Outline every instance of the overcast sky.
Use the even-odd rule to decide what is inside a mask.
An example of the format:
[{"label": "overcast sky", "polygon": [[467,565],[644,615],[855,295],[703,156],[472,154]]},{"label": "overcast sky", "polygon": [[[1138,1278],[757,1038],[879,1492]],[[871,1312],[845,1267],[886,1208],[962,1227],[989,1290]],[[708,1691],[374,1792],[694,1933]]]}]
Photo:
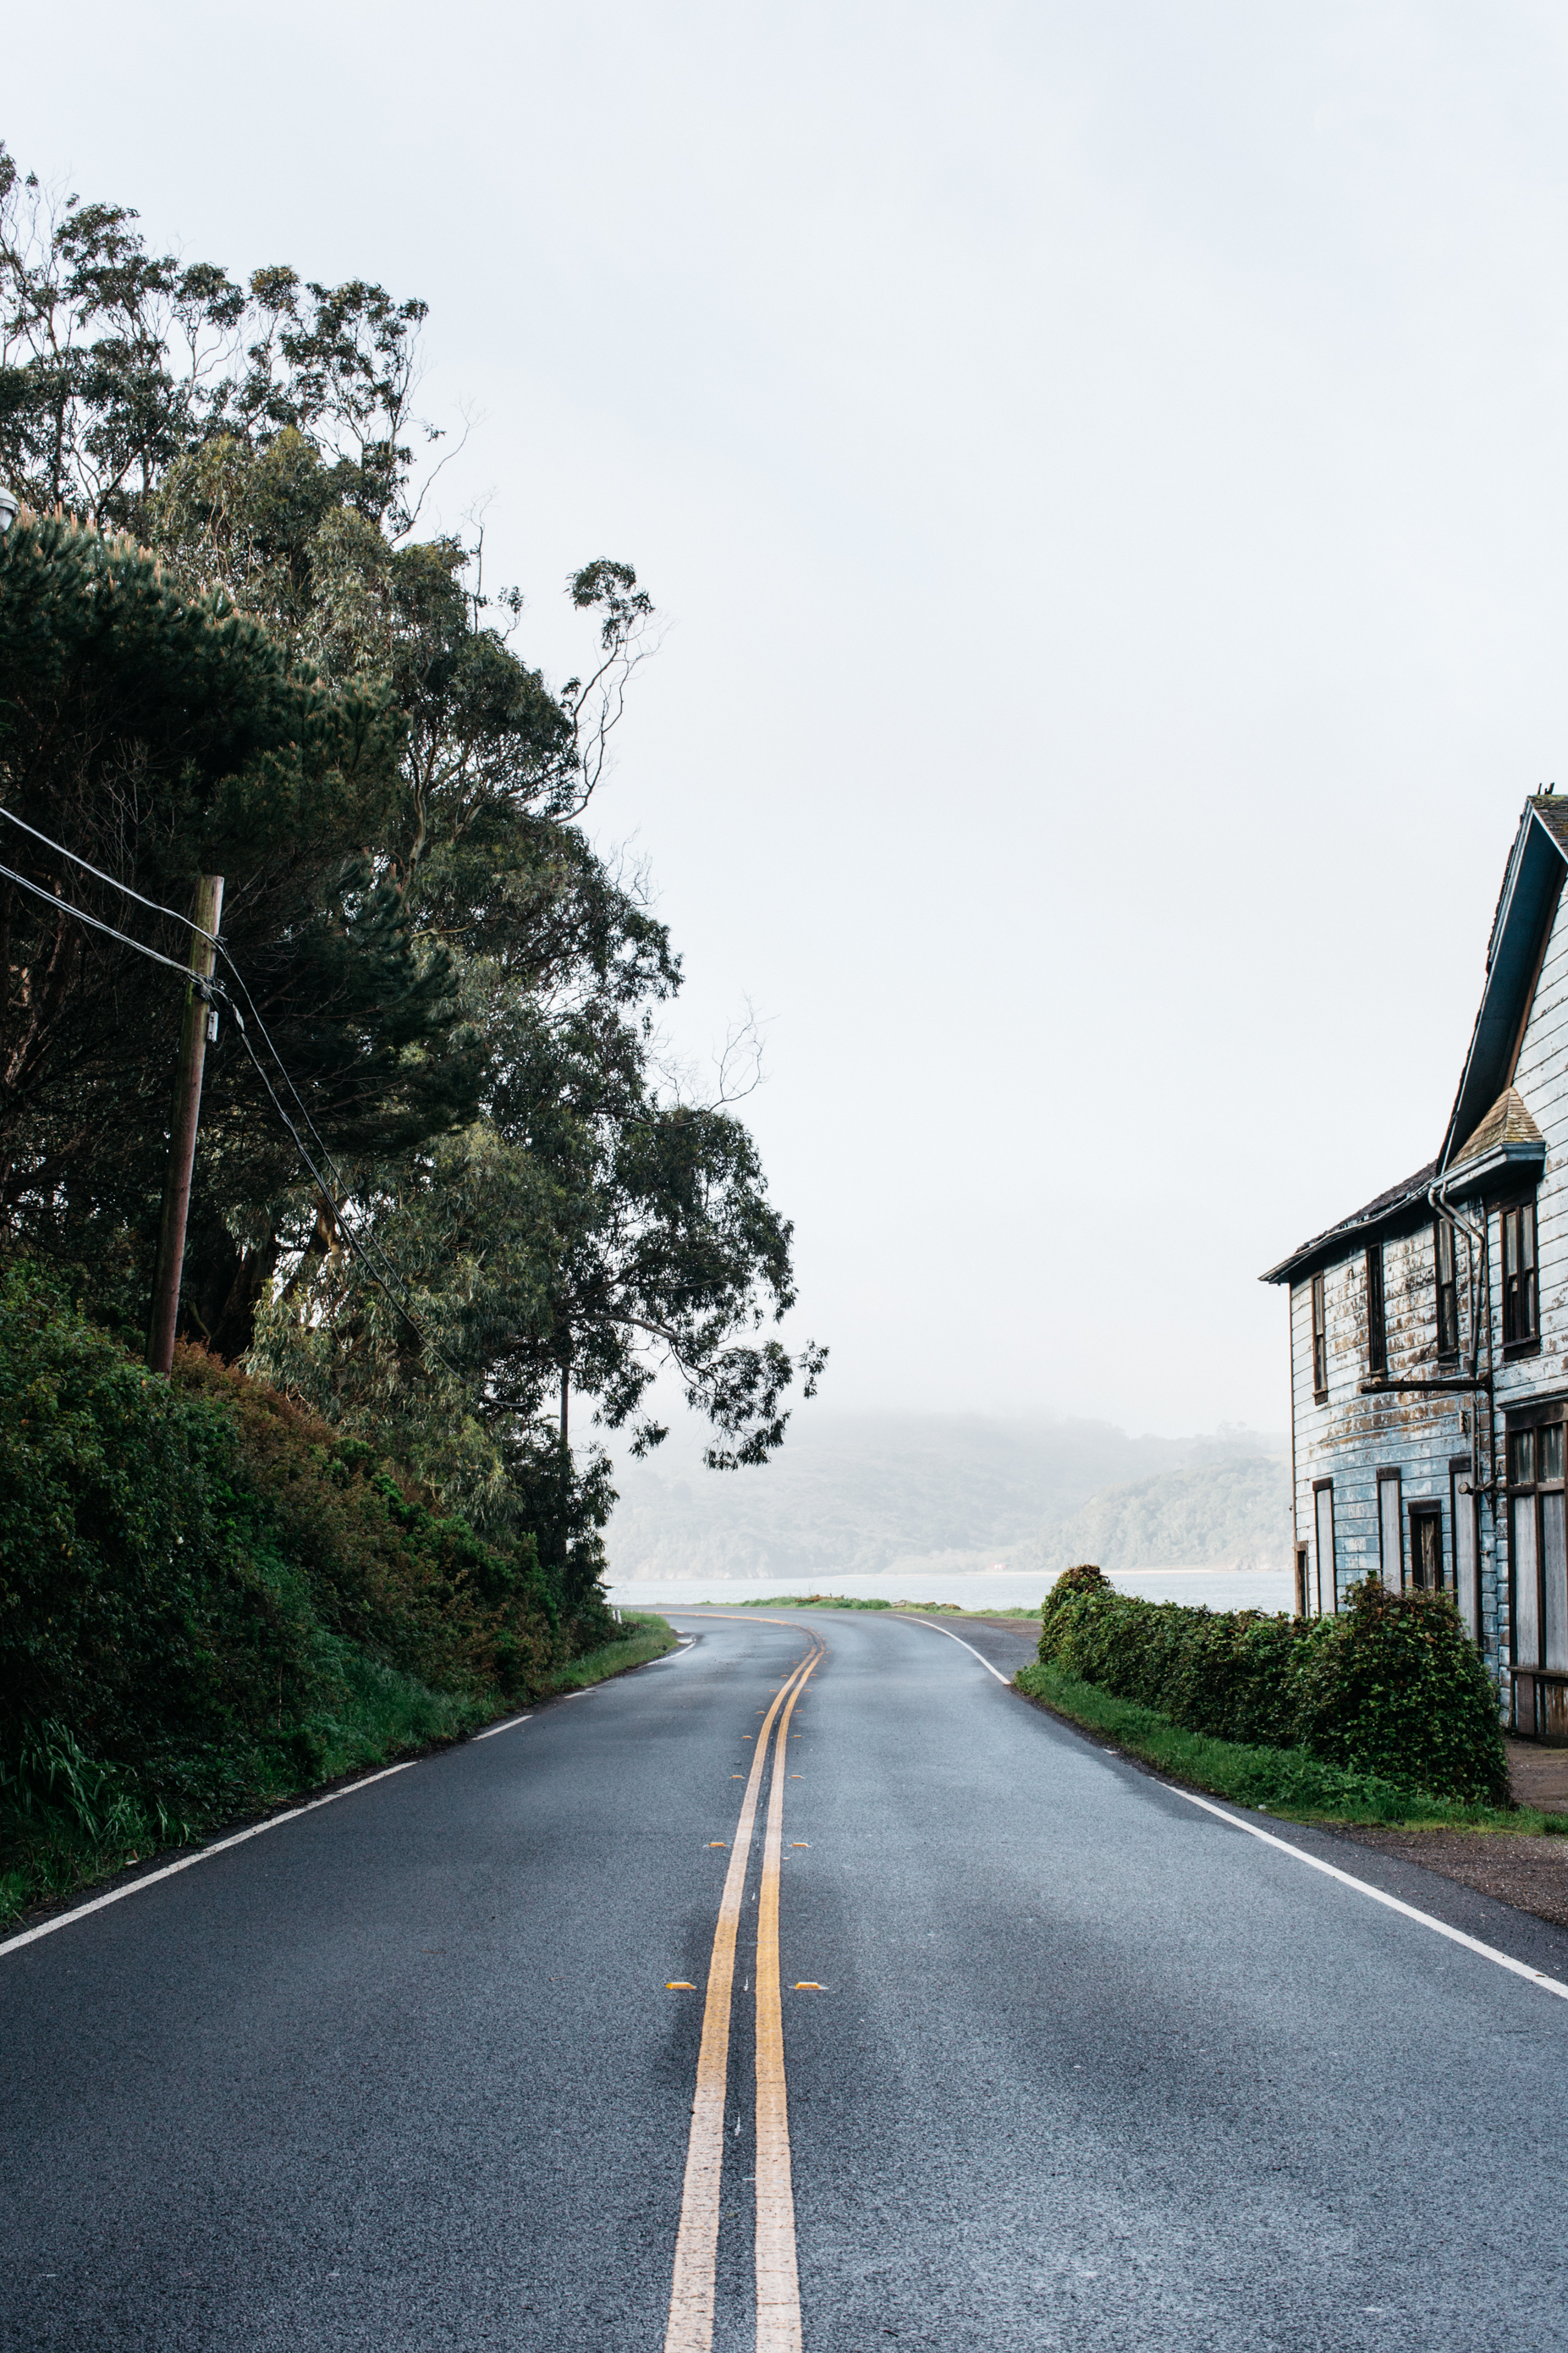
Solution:
[{"label": "overcast sky", "polygon": [[704,1060],[749,997],[769,1024],[768,1084],[749,1104],[779,1202],[796,1222],[803,1335],[832,1344],[825,1402],[1090,1414],[1161,1432],[1288,1417],[1284,1301],[1258,1272],[1436,1151],[1473,1020],[1493,903],[1523,795],[1568,770],[1563,655],[1568,611],[1568,14],[1548,5],[270,5],[263,14],[78,1],[68,34],[37,8],[10,23],[3,134],[24,168],[140,207],[150,238],[241,272],[271,261],[427,298],[426,413],[480,420],[438,488],[446,524],[487,498],[487,571],[529,597],[520,649],[560,678],[588,653],[559,591],[569,569],[601,554],[632,560],[670,626],[638,688],[596,824],[645,858],[689,974],[677,1042]]}]

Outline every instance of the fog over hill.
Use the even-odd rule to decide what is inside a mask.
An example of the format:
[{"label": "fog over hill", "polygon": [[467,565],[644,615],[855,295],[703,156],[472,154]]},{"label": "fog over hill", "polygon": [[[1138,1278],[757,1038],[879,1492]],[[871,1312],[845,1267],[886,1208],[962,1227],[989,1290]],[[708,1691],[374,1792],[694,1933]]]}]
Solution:
[{"label": "fog over hill", "polygon": [[1039,1567],[1052,1574],[1073,1560],[1097,1559],[1109,1570],[1143,1567],[1283,1566],[1289,1557],[1289,1440],[1239,1427],[1182,1440],[1132,1436],[1107,1423],[961,1416],[801,1414],[780,1457],[763,1470],[714,1474],[673,1453],[676,1437],[649,1463],[617,1466],[618,1504],[606,1535],[611,1577],[618,1580],[710,1577],[793,1584],[847,1574]]}]

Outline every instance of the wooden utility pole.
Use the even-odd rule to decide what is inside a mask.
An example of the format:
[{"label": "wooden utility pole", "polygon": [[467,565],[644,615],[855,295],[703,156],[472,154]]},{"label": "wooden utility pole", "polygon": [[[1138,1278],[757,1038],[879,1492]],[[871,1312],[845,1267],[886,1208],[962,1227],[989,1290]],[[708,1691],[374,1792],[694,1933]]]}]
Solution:
[{"label": "wooden utility pole", "polygon": [[186,992],[171,1119],[171,1134],[146,1358],[153,1371],[167,1375],[172,1366],[210,1008],[205,993],[197,984],[211,978],[215,963],[213,938],[218,931],[224,889],[222,876],[203,876],[198,883],[194,912],[195,924],[189,959],[193,980]]}]

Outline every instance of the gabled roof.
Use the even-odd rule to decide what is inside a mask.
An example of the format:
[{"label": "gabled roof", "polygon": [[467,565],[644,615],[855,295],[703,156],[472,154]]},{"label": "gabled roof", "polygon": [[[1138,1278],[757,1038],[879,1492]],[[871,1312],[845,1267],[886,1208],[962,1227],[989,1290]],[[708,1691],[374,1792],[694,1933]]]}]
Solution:
[{"label": "gabled roof", "polygon": [[1266,1282],[1277,1283],[1292,1280],[1319,1262],[1338,1254],[1339,1246],[1347,1240],[1365,1240],[1421,1204],[1436,1176],[1436,1163],[1433,1161],[1397,1186],[1391,1187],[1356,1212],[1301,1245],[1284,1261],[1259,1278]]},{"label": "gabled roof", "polygon": [[1504,879],[1489,944],[1483,995],[1459,1087],[1438,1159],[1439,1169],[1450,1167],[1463,1140],[1471,1135],[1502,1091],[1510,1085],[1521,1030],[1568,860],[1568,801],[1543,793],[1526,802]]},{"label": "gabled roof", "polygon": [[1444,1194],[1458,1198],[1539,1179],[1546,1153],[1545,1140],[1516,1088],[1507,1087],[1450,1162],[1442,1180]]},{"label": "gabled roof", "polygon": [[1454,1155],[1449,1166],[1456,1168],[1504,1146],[1515,1145],[1544,1147],[1544,1138],[1516,1088],[1510,1086],[1505,1090],[1462,1147]]},{"label": "gabled roof", "polygon": [[1337,1254],[1345,1242],[1366,1239],[1417,1208],[1432,1183],[1453,1172],[1456,1192],[1484,1182],[1493,1170],[1544,1154],[1543,1138],[1511,1084],[1520,1042],[1568,864],[1568,798],[1538,793],[1526,801],[1509,860],[1488,945],[1482,999],[1447,1128],[1436,1160],[1298,1249],[1260,1278],[1266,1282],[1287,1282]]}]

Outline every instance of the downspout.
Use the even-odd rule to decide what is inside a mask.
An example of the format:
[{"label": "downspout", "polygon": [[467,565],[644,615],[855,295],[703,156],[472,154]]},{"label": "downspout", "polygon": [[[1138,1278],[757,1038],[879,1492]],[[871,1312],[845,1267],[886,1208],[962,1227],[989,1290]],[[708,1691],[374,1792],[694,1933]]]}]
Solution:
[{"label": "downspout", "polygon": [[[1483,1206],[1483,1226],[1479,1236],[1445,1198],[1441,1178],[1429,1188],[1428,1198],[1435,1213],[1466,1234],[1469,1285],[1472,1378],[1476,1379],[1476,1420],[1472,1430],[1470,1493],[1484,1499],[1492,1515],[1492,1561],[1495,1580],[1499,1566],[1498,1457],[1489,1291],[1489,1262]],[[1482,1271],[1488,1298],[1487,1328],[1488,1373],[1486,1382],[1488,1407],[1488,1449],[1491,1475],[1485,1482],[1479,1476],[1479,1330],[1477,1321],[1476,1250],[1481,1252]],[[1506,1681],[1500,1609],[1497,1656],[1497,1673]],[[1480,1617],[1480,1561],[1478,1546],[1476,1609]],[[1509,1656],[1511,1660],[1512,1627],[1510,1623]],[[1484,1656],[1484,1629],[1480,1638]]]},{"label": "downspout", "polygon": [[1293,1599],[1300,1591],[1302,1617],[1307,1617],[1308,1587],[1306,1578],[1300,1574],[1297,1472],[1297,1375],[1295,1352],[1294,1302],[1295,1289],[1293,1284],[1288,1293],[1288,1339],[1290,1387],[1290,1433],[1292,1546],[1291,1569]]},{"label": "downspout", "polygon": [[[1479,1365],[1479,1341],[1478,1320],[1478,1258],[1486,1249],[1485,1236],[1459,1214],[1446,1198],[1443,1180],[1439,1177],[1428,1189],[1427,1199],[1436,1216],[1467,1239],[1468,1302],[1470,1347],[1470,1379],[1479,1385],[1480,1379]],[[1479,1411],[1471,1428],[1471,1493],[1481,1493]],[[1489,1314],[1488,1337],[1489,1455],[1495,1461],[1495,1403],[1490,1386],[1491,1365],[1490,1325]]]}]

